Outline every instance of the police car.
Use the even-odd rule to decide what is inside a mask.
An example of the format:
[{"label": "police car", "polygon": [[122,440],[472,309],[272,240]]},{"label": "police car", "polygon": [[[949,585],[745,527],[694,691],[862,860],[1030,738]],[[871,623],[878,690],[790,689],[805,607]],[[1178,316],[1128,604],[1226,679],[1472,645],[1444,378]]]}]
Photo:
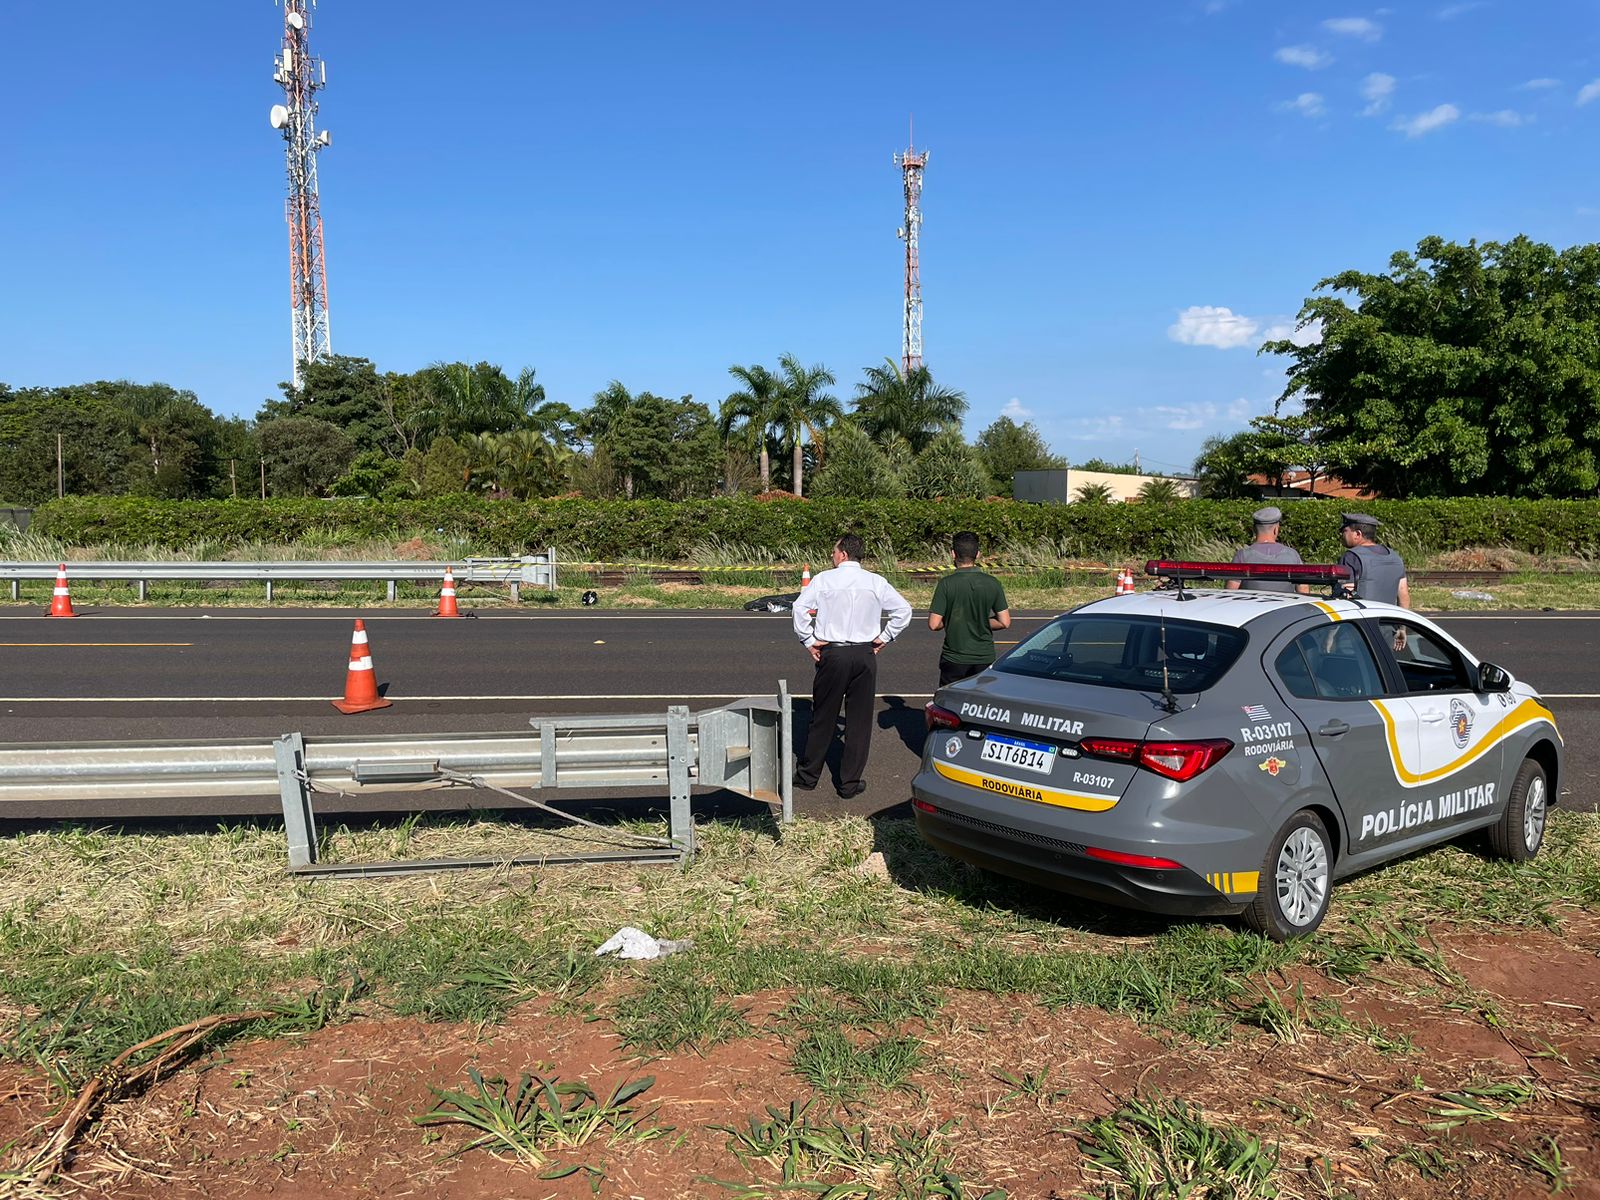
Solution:
[{"label": "police car", "polygon": [[[1396,606],[1337,597],[1350,574],[1345,567],[1151,562],[1146,571],[1165,580],[1159,589],[1092,602],[1051,621],[980,675],[941,690],[926,710],[929,735],[912,791],[915,819],[923,839],[952,856],[1001,873],[1092,899],[1165,914],[1242,915],[1249,924],[1277,941],[1309,933],[1324,920],[1332,881],[1470,831],[1485,830],[1495,853],[1519,861],[1536,855],[1561,781],[1564,749],[1553,716],[1536,691],[1493,663],[1481,662],[1430,620]],[[1236,577],[1328,586],[1327,597],[1191,586]]]}]

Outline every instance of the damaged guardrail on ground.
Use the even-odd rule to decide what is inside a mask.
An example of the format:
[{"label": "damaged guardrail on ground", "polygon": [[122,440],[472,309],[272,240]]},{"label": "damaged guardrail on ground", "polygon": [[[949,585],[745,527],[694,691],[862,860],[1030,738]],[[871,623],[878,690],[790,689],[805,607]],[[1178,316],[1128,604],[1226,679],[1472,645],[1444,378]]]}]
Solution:
[{"label": "damaged guardrail on ground", "polygon": [[[276,582],[370,580],[387,582],[387,599],[395,601],[397,582],[441,582],[447,567],[452,568],[457,582],[508,584],[514,601],[519,600],[522,586],[554,591],[557,581],[554,549],[544,554],[503,559],[469,558],[450,563],[432,562],[311,560],[255,561],[72,562],[67,565],[71,579],[137,581],[140,602],[146,600],[150,580],[265,582],[267,602],[273,601]],[[60,563],[52,562],[0,562],[0,580],[10,580],[12,601],[19,600],[22,580],[55,580]]]},{"label": "damaged guardrail on ground", "polygon": [[[474,866],[561,862],[681,862],[695,850],[690,791],[695,787],[725,789],[780,807],[783,821],[792,819],[792,713],[787,683],[780,681],[776,696],[750,697],[700,712],[672,705],[664,713],[531,718],[529,733],[309,737],[295,731],[270,740],[234,739],[178,744],[152,742],[0,745],[0,817],[22,803],[71,819],[74,801],[167,800],[279,795],[284,813],[289,869],[299,875],[378,875]],[[669,796],[669,838],[658,839],[622,834],[629,844],[611,852],[345,864],[318,862],[315,803],[317,796],[403,794],[454,788],[484,789],[590,828],[595,824],[512,790],[662,788]]]}]

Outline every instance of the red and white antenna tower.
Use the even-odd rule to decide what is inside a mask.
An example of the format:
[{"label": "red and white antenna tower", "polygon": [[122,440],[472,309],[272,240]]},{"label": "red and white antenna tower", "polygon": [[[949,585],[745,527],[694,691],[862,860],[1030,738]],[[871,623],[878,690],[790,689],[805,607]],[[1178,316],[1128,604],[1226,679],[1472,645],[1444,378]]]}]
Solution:
[{"label": "red and white antenna tower", "polygon": [[896,235],[905,242],[905,290],[903,315],[902,370],[907,374],[923,365],[922,314],[923,309],[920,276],[920,229],[922,221],[921,202],[923,171],[930,155],[927,149],[919,153],[915,148],[913,124],[908,150],[894,154],[894,162],[902,170],[905,202],[904,223]]},{"label": "red and white antenna tower", "polygon": [[325,258],[318,189],[317,155],[332,142],[329,132],[315,130],[316,92],[326,85],[325,64],[312,56],[309,46],[310,10],[317,0],[283,0],[284,28],[282,50],[275,62],[274,80],[283,87],[285,103],[271,107],[271,127],[280,131],[286,144],[288,195],[286,207],[290,249],[293,380],[296,387],[301,386],[303,363],[328,358],[331,354]]}]

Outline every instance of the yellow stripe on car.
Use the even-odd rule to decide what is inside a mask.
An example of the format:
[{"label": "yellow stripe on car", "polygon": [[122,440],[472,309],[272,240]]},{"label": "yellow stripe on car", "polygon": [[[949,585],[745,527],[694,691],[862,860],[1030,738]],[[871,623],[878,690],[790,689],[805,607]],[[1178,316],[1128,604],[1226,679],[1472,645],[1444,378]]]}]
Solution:
[{"label": "yellow stripe on car", "polygon": [[1109,810],[1117,803],[1118,797],[1106,795],[1071,793],[1013,780],[996,778],[936,760],[932,764],[937,773],[955,782],[1019,799],[1078,810],[1096,812]]},{"label": "yellow stripe on car", "polygon": [[1383,719],[1389,755],[1396,777],[1403,785],[1414,786],[1429,783],[1457,772],[1478,760],[1511,734],[1531,724],[1545,721],[1555,728],[1553,713],[1537,701],[1528,698],[1512,708],[1489,732],[1481,741],[1452,762],[1430,771],[1414,772],[1404,764],[1394,717],[1380,700],[1370,701]]},{"label": "yellow stripe on car", "polygon": [[1259,887],[1259,871],[1250,872],[1235,872],[1207,873],[1204,878],[1208,884],[1224,894],[1231,896],[1255,894]]}]

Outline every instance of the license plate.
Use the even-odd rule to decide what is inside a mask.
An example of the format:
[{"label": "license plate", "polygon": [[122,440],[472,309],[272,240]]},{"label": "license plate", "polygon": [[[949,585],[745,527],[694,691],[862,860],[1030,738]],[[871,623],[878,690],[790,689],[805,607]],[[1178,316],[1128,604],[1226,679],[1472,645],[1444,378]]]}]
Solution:
[{"label": "license plate", "polygon": [[1053,768],[1056,755],[1056,747],[992,734],[985,737],[981,754],[981,761],[996,763],[1041,774],[1049,774]]}]

